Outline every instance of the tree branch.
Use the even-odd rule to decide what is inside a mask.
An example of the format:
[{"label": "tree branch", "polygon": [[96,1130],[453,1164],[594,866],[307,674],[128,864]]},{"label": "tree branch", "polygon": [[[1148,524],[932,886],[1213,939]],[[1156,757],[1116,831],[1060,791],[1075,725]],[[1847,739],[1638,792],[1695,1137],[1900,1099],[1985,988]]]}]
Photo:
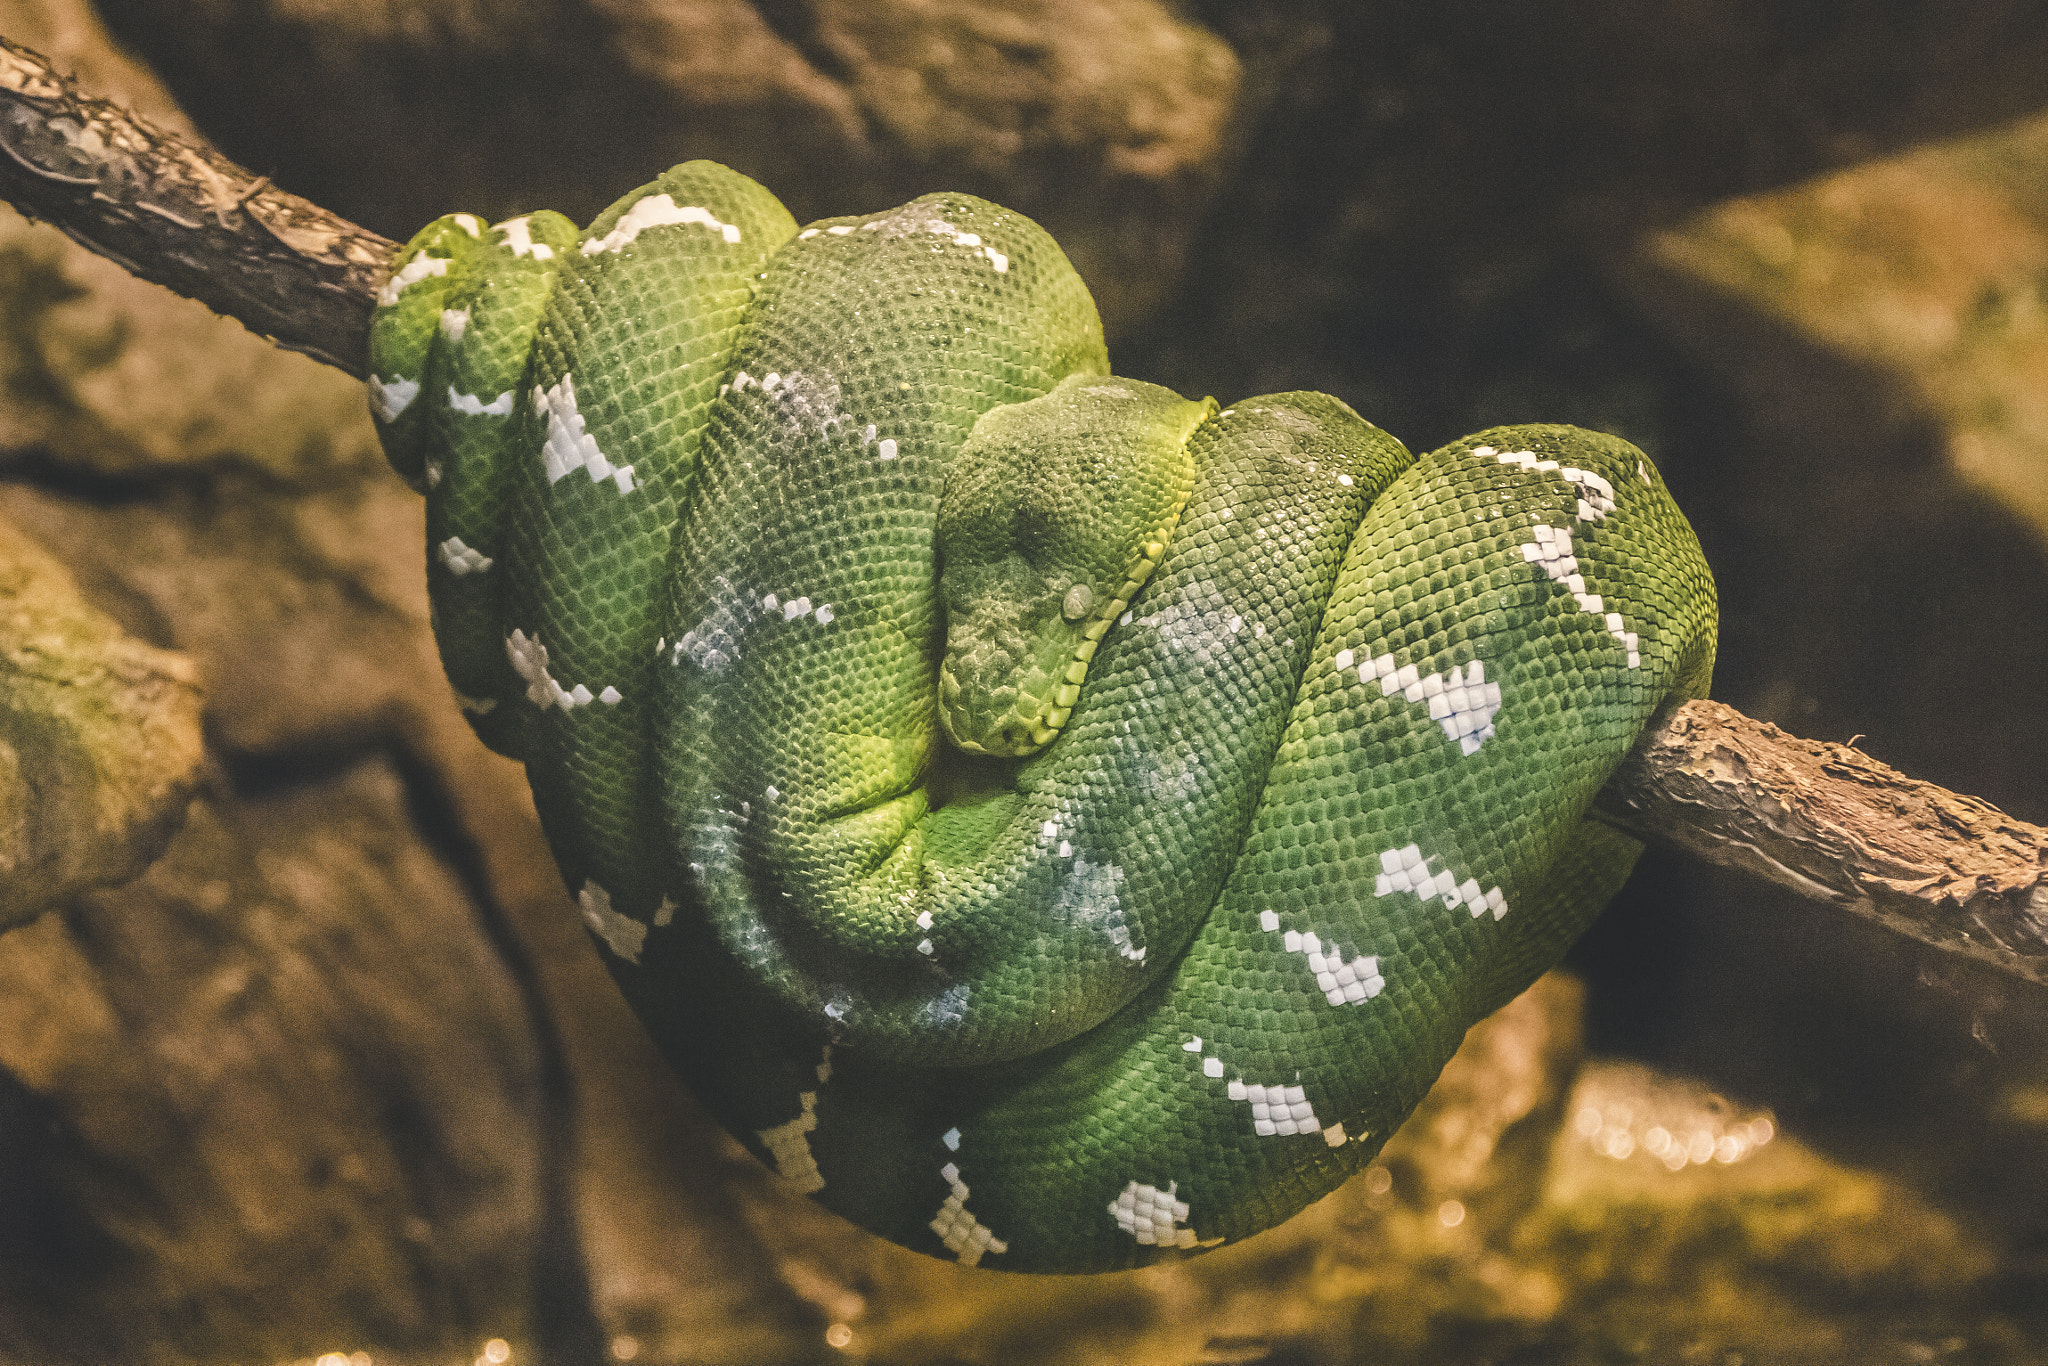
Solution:
[{"label": "tree branch", "polygon": [[[1986,803],[1905,777],[1851,749],[1798,739],[1715,702],[1690,702],[1663,716],[1601,792],[1595,814],[1620,829],[1848,909],[1946,952],[1973,958],[2048,985],[2048,831],[2007,817]],[[87,247],[276,341],[362,377],[369,314],[397,245],[266,183],[216,154],[80,92],[35,53],[0,39],[0,194],[26,214],[48,220]]]},{"label": "tree branch", "polygon": [[1719,703],[1695,700],[1675,709],[1654,726],[1596,799],[1596,816],[1632,834],[1785,886],[1810,899],[1830,902],[1937,948],[1992,964],[2038,983],[2048,984],[2048,830],[2015,820],[1987,803],[1903,775],[1849,747],[1800,739]]},{"label": "tree branch", "polygon": [[110,102],[87,97],[37,53],[0,38],[0,195],[26,215],[49,221],[81,244],[146,279],[201,302],[275,342],[362,378],[369,316],[396,244],[269,184],[209,149],[157,127]]}]

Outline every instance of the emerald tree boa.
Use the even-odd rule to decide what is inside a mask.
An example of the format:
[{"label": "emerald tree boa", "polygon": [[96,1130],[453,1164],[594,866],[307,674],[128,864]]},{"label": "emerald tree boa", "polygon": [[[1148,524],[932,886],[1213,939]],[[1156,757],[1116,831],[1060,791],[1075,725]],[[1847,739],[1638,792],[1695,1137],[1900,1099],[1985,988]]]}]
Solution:
[{"label": "emerald tree boa", "polygon": [[1026,217],[955,193],[801,228],[761,186],[718,165],[686,163],[618,202],[584,230],[549,212],[490,226],[460,213],[427,226],[398,257],[373,323],[370,402],[392,464],[427,496],[434,624],[449,677],[482,738],[525,764],[554,854],[624,993],[672,1063],[741,1142],[826,1205],[901,1244],[968,1263],[1046,1272],[1111,1269],[1242,1238],[1283,1220],[1366,1164],[1431,1084],[1467,1029],[1553,964],[1628,875],[1638,846],[1586,817],[1593,796],[1661,705],[1706,692],[1714,653],[1715,589],[1694,537],[1649,460],[1620,439],[1562,426],[1499,427],[1418,458],[1330,396],[1286,392],[1219,406],[1111,375],[1093,302],[1057,245]]}]

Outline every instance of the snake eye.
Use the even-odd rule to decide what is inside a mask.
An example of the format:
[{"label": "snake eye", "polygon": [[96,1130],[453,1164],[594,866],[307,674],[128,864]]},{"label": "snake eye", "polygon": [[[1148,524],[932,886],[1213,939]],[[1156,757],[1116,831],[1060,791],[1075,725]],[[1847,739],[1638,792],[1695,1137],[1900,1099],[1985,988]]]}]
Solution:
[{"label": "snake eye", "polygon": [[1065,619],[1071,622],[1081,620],[1088,612],[1093,600],[1093,593],[1091,587],[1084,583],[1076,583],[1067,591],[1062,604],[1062,613]]}]

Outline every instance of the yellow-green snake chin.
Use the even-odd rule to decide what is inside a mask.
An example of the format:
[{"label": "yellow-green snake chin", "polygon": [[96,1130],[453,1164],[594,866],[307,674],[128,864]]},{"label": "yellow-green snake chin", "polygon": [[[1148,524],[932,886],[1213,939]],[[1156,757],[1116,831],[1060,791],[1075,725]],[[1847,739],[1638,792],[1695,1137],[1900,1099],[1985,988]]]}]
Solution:
[{"label": "yellow-green snake chin", "polygon": [[1588,817],[1594,796],[1660,708],[1706,691],[1715,645],[1715,588],[1697,543],[1650,460],[1622,439],[1562,426],[1495,427],[1418,458],[1334,397],[1290,391],[1219,406],[1111,375],[1094,304],[1062,251],[1029,219],[963,194],[801,228],[765,189],[721,166],[679,165],[582,228],[545,210],[487,228],[466,214],[433,223],[400,254],[371,323],[370,406],[391,463],[426,496],[433,627],[451,681],[485,743],[524,763],[551,849],[606,963],[668,1062],[735,1137],[801,1192],[896,1243],[967,1264],[1056,1273],[1123,1268],[1239,1240],[1286,1219],[1366,1165],[1421,1099],[1469,1027],[1556,963],[1627,876],[1639,846]]},{"label": "yellow-green snake chin", "polygon": [[956,645],[951,629],[940,671],[940,720],[948,740],[965,753],[1007,758],[1029,757],[1047,747],[1067,724],[1098,647],[1157,568],[1171,532],[1170,523],[1146,539],[1113,595],[1105,600],[1087,583],[1076,582],[1059,595],[1060,611],[1038,634],[1051,646],[1052,667],[1034,666],[1025,671],[1005,670],[992,676],[971,649]]}]

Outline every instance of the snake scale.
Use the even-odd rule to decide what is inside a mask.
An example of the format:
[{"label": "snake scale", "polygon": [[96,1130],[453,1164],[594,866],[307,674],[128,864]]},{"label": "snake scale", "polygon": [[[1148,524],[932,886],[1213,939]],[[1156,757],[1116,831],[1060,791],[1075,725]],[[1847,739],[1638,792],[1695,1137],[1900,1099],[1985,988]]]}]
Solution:
[{"label": "snake scale", "polygon": [[1223,408],[1111,375],[1093,301],[1058,246],[1029,219],[960,193],[801,228],[765,189],[720,165],[692,162],[623,198],[586,229],[542,211],[490,227],[462,213],[431,223],[398,256],[372,323],[370,401],[391,463],[427,496],[433,622],[449,678],[483,740],[524,763],[555,856],[625,995],[675,1068],[742,1143],[828,1207],[912,1249],[1032,1272],[1110,1270],[1243,1238],[1287,1218],[1365,1165],[1432,1083],[1468,1028],[1551,966],[1626,878],[1639,848],[1585,813],[1658,707],[1706,692],[1714,651],[1715,590],[1695,538],[1648,459],[1620,439],[1562,426],[1497,427],[1418,458],[1330,396],[1274,393]]}]

